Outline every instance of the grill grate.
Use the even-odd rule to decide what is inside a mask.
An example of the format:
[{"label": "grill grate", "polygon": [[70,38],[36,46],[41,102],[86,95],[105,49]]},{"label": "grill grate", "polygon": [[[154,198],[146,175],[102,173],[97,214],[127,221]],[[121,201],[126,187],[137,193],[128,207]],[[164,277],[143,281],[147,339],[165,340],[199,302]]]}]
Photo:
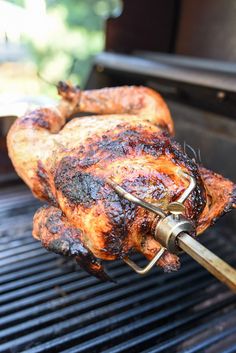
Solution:
[{"label": "grill grate", "polygon": [[[236,352],[236,303],[235,296],[190,258],[183,256],[182,269],[177,273],[165,274],[155,268],[149,276],[141,277],[134,273],[130,268],[119,261],[108,263],[109,274],[119,283],[102,283],[74,267],[72,263],[64,262],[62,258],[52,253],[48,253],[31,235],[31,226],[33,214],[39,204],[24,186],[15,186],[0,192],[0,343],[0,352],[101,352],[105,353],[128,352],[143,352],[147,353],[162,352],[192,352],[226,353]],[[236,265],[236,256],[234,252],[236,242],[227,226],[221,224],[213,228],[204,238],[204,242],[207,246],[233,265]],[[231,246],[227,241],[227,237],[231,237]],[[140,258],[140,265],[145,261]]]}]

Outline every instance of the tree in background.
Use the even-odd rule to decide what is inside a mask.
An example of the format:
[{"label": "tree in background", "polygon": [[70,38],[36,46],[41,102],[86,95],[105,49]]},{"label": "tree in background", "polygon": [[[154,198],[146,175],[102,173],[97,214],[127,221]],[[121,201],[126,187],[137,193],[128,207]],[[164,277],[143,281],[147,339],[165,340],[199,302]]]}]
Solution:
[{"label": "tree in background", "polygon": [[[7,40],[16,42],[27,49],[27,60],[35,63],[35,66],[41,77],[52,83],[62,79],[63,80],[69,79],[78,84],[83,86],[86,80],[91,63],[93,55],[103,50],[104,44],[104,23],[106,18],[117,15],[121,9],[121,4],[119,0],[62,0],[58,1],[54,0],[13,0],[4,2],[11,5],[13,17],[14,8],[18,11],[12,19],[6,21],[6,29],[4,35]],[[44,86],[44,93],[52,93],[52,88]],[[0,23],[4,23],[4,13],[0,14]],[[2,39],[0,34],[0,45]]]}]

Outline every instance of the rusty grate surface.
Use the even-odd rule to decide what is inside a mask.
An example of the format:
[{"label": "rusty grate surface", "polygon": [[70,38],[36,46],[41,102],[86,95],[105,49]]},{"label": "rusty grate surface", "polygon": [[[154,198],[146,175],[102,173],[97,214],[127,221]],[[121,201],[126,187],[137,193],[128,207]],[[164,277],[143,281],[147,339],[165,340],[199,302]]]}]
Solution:
[{"label": "rusty grate surface", "polygon": [[[182,269],[177,273],[165,274],[155,269],[149,276],[141,277],[132,272],[128,267],[119,261],[108,264],[109,273],[118,283],[102,283],[70,264],[63,262],[62,258],[52,253],[48,253],[31,235],[32,216],[39,204],[24,186],[16,186],[0,191],[0,192],[0,352],[85,352],[89,353],[94,352],[112,353],[121,352],[143,352],[147,353],[166,352],[191,353],[196,352],[219,353],[229,353],[236,352],[236,297],[190,258],[184,255]],[[221,224],[210,231],[203,241],[207,246],[232,264],[236,266],[236,240],[232,236],[232,230]]]}]

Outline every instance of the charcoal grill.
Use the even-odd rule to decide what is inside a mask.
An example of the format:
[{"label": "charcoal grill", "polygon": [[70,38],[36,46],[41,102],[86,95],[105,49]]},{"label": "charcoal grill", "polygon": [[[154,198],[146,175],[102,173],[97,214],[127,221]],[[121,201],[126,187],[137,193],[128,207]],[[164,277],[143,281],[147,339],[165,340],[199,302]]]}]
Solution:
[{"label": "charcoal grill", "polygon": [[[0,135],[1,164],[0,189],[0,353],[36,352],[141,353],[231,353],[236,352],[236,296],[187,255],[181,255],[182,267],[177,273],[164,274],[158,267],[142,278],[121,261],[107,262],[108,273],[117,283],[103,283],[81,271],[76,265],[53,253],[47,252],[31,235],[33,214],[40,204],[16,177],[6,156],[4,135]],[[195,48],[186,41],[186,25],[194,38],[194,23],[199,21],[194,11],[189,11],[189,5],[197,0],[179,1],[149,0],[149,8],[143,0],[124,1],[125,5],[120,28],[116,18],[107,22],[106,48],[114,53],[105,52],[95,58],[86,88],[98,88],[106,86],[141,84],[157,89],[165,98],[174,118],[177,140],[187,146],[186,151],[201,160],[205,166],[235,181],[236,171],[232,160],[236,150],[236,65],[225,61],[235,59],[234,50],[230,51],[230,46],[221,42],[220,50],[204,42],[204,56],[210,57],[200,59],[169,54],[174,52],[196,56]],[[236,268],[236,216],[232,211],[199,238],[203,244],[230,264]],[[205,13],[223,13],[218,2],[206,0]],[[140,26],[140,18],[149,17],[149,29],[144,33],[145,26]],[[209,32],[213,33],[223,25],[218,21],[217,26],[208,22]],[[226,26],[229,33],[233,33],[234,22],[231,17]],[[142,267],[146,261],[137,255],[133,260]],[[132,41],[131,21],[136,34],[136,41]],[[118,54],[122,47],[125,52],[132,51],[132,55]],[[179,35],[175,37],[176,27],[180,27]],[[185,21],[190,12],[191,22]],[[233,7],[233,1],[229,0],[228,5]],[[158,14],[154,11],[158,2]],[[198,48],[198,57],[202,55]],[[216,61],[217,55],[222,61]],[[224,12],[224,22],[227,17]],[[112,21],[115,25],[112,31]],[[228,57],[223,57],[223,51]]]}]

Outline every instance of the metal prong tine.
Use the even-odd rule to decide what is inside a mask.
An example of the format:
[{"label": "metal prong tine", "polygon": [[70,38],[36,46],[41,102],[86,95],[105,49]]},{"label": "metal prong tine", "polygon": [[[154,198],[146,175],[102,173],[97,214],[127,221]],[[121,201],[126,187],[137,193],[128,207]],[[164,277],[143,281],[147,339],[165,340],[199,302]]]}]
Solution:
[{"label": "metal prong tine", "polygon": [[160,209],[160,208],[153,205],[152,204],[140,199],[128,192],[120,186],[110,179],[107,180],[107,181],[112,188],[121,196],[130,201],[142,207],[143,207],[156,214],[163,218],[167,215]]},{"label": "metal prong tine", "polygon": [[200,163],[202,163],[201,156],[201,151],[202,150],[198,149],[198,158]]},{"label": "metal prong tine", "polygon": [[124,262],[130,266],[135,272],[141,275],[143,275],[149,272],[151,269],[162,256],[166,250],[163,246],[157,253],[154,257],[148,264],[146,267],[142,268],[137,265],[131,260],[128,258],[124,258]]},{"label": "metal prong tine", "polygon": [[194,148],[188,144],[186,144],[186,146],[192,153],[194,157],[195,158],[191,158],[195,161],[197,160],[197,154]]},{"label": "metal prong tine", "polygon": [[187,188],[183,193],[176,201],[180,203],[184,203],[196,186],[196,179],[190,175],[186,173],[181,171],[180,174],[190,182],[188,187]]}]

